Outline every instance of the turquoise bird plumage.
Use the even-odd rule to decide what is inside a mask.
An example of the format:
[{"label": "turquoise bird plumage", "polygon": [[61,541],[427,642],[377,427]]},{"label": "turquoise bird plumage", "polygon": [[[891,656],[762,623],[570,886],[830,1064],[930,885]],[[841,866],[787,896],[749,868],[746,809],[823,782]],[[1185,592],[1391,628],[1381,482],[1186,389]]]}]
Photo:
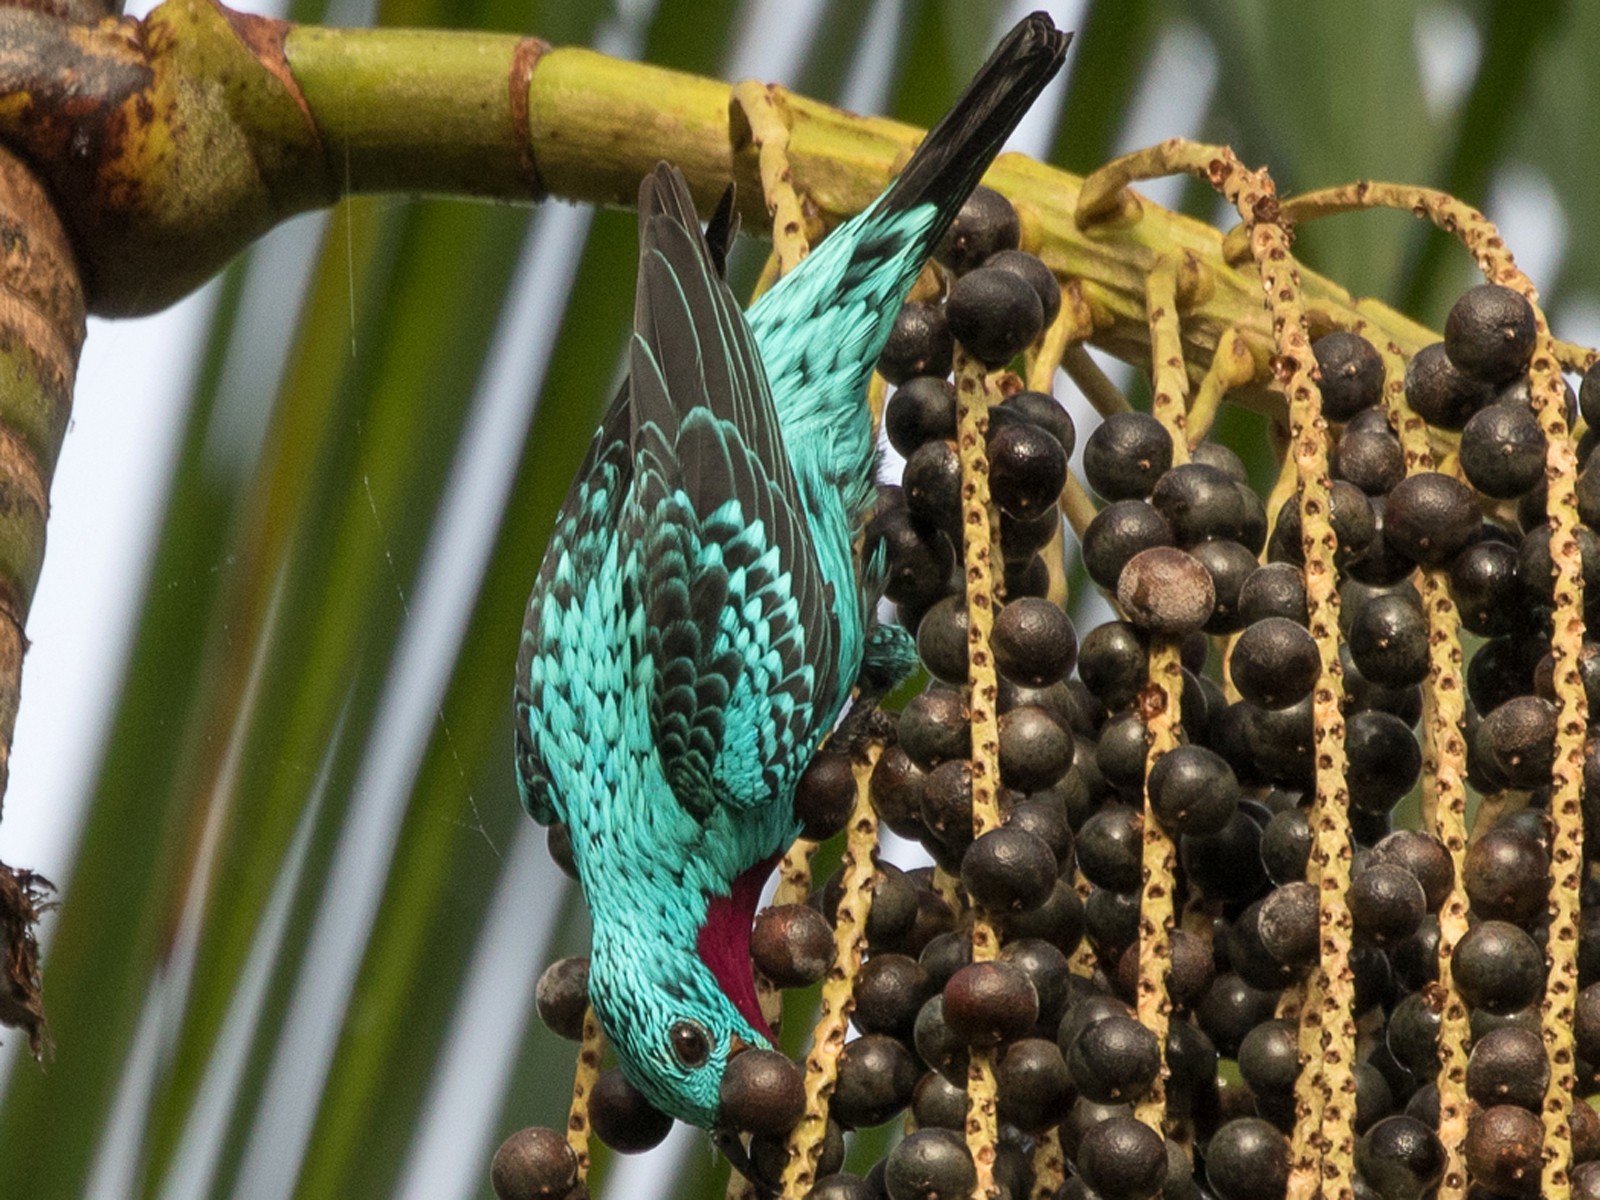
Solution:
[{"label": "turquoise bird plumage", "polygon": [[593,923],[590,1000],[627,1076],[658,1108],[704,1128],[716,1126],[720,1078],[731,1054],[768,1041],[753,983],[747,943],[758,894],[776,859],[800,830],[792,809],[796,781],[861,678],[893,678],[913,661],[904,631],[872,624],[884,564],[857,561],[853,546],[874,498],[875,443],[863,392],[899,307],[932,249],[1034,98],[1058,69],[1069,38],[1038,13],[1016,26],[891,186],[864,212],[842,225],[744,314],[719,274],[723,246],[707,244],[682,177],[665,164],[644,180],[639,196],[640,262],[628,377],[596,435],[560,514],[526,613],[515,684],[516,758],[522,800],[539,822],[565,821]]}]

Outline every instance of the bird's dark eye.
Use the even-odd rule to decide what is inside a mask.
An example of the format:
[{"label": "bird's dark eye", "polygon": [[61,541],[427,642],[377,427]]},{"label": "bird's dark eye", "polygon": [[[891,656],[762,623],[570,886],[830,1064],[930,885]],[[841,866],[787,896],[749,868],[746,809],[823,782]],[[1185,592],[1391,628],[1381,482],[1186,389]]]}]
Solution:
[{"label": "bird's dark eye", "polygon": [[702,1065],[709,1059],[711,1048],[710,1037],[706,1029],[696,1021],[684,1020],[674,1023],[669,1032],[673,1052],[684,1067],[695,1068]]}]

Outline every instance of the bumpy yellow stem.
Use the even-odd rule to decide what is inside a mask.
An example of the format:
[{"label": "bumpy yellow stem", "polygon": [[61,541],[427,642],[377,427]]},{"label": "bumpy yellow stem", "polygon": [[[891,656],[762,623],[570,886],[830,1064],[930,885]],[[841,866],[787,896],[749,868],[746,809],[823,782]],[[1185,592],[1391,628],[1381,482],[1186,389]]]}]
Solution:
[{"label": "bumpy yellow stem", "polygon": [[789,1158],[780,1180],[783,1200],[801,1200],[813,1186],[826,1131],[828,1105],[837,1077],[838,1062],[853,1009],[855,983],[865,947],[875,871],[873,856],[877,844],[878,824],[869,796],[870,777],[882,747],[873,743],[855,766],[856,799],[849,823],[842,867],[842,890],[834,929],[835,959],[822,986],[817,1021],[805,1067],[806,1112],[789,1137]]},{"label": "bumpy yellow stem", "polygon": [[1053,1200],[1065,1181],[1065,1162],[1058,1129],[1054,1126],[1036,1138],[1032,1158],[1034,1182],[1030,1200]]},{"label": "bumpy yellow stem", "polygon": [[1437,1079],[1440,1101],[1439,1136],[1447,1154],[1439,1192],[1439,1200],[1456,1200],[1467,1192],[1464,1153],[1469,1111],[1465,1077],[1471,1037],[1467,1007],[1453,983],[1453,950],[1467,930],[1467,900],[1464,888],[1466,836],[1465,742],[1463,732],[1465,709],[1458,613],[1449,592],[1448,573],[1440,568],[1423,572],[1422,598],[1428,621],[1430,675],[1424,694],[1425,739],[1423,769],[1424,804],[1432,816],[1432,829],[1448,850],[1454,869],[1453,882],[1439,913],[1440,934],[1438,952],[1439,984],[1443,1005],[1440,1035],[1440,1069]]},{"label": "bumpy yellow stem", "polygon": [[[962,468],[963,556],[968,616],[968,698],[972,744],[972,794],[974,835],[979,836],[1000,825],[997,794],[999,784],[998,681],[990,647],[997,578],[993,560],[998,548],[990,542],[993,526],[985,445],[989,406],[1000,398],[993,381],[977,361],[958,346],[956,353],[958,444]],[[969,1054],[966,1139],[978,1172],[974,1197],[987,1198],[998,1194],[993,1175],[998,1139],[993,1051],[974,1047]],[[993,960],[998,954],[999,934],[990,916],[975,906],[971,928],[973,961]]]},{"label": "bumpy yellow stem", "polygon": [[1147,310],[1151,336],[1153,393],[1151,411],[1172,437],[1174,466],[1187,461],[1189,442],[1187,435],[1187,397],[1188,381],[1183,356],[1181,330],[1178,315],[1178,260],[1173,255],[1161,255],[1147,276]]},{"label": "bumpy yellow stem", "polygon": [[1541,1192],[1548,1197],[1567,1194],[1572,1150],[1569,1121],[1576,1081],[1573,1026],[1578,985],[1578,924],[1583,862],[1582,796],[1584,748],[1588,718],[1586,695],[1577,666],[1584,637],[1582,564],[1577,538],[1576,454],[1564,414],[1564,389],[1545,320],[1535,307],[1539,335],[1529,372],[1540,425],[1547,440],[1546,474],[1548,515],[1555,572],[1552,648],[1558,715],[1556,746],[1549,811],[1554,825],[1551,847],[1550,927],[1547,952],[1550,967],[1541,1014],[1542,1033],[1552,1068],[1544,1102],[1545,1148]]},{"label": "bumpy yellow stem", "polygon": [[811,862],[819,843],[802,838],[796,840],[782,858],[778,870],[778,883],[772,902],[776,906],[805,903],[810,894],[812,885]]},{"label": "bumpy yellow stem", "polygon": [[1557,360],[1564,369],[1577,372],[1585,372],[1595,361],[1600,360],[1600,351],[1558,339],[1552,337],[1552,348]]},{"label": "bumpy yellow stem", "polygon": [[588,1109],[589,1097],[599,1076],[604,1046],[603,1035],[594,1011],[590,1008],[585,1011],[582,1024],[582,1035],[573,1084],[567,1125],[566,1138],[576,1157],[580,1185],[586,1179],[590,1164],[589,1142],[591,1131]]},{"label": "bumpy yellow stem", "polygon": [[[1551,846],[1550,930],[1547,943],[1548,975],[1541,1015],[1542,1033],[1552,1069],[1543,1105],[1544,1147],[1541,1193],[1547,1196],[1567,1195],[1571,1157],[1570,1116],[1575,1078],[1573,1024],[1577,979],[1578,917],[1583,838],[1581,796],[1587,703],[1577,665],[1584,634],[1582,564],[1576,534],[1578,522],[1575,493],[1577,465],[1571,430],[1567,427],[1561,366],[1564,352],[1552,338],[1532,284],[1517,266],[1494,225],[1480,211],[1440,191],[1402,185],[1363,182],[1302,195],[1284,205],[1285,213],[1301,221],[1328,214],[1375,207],[1407,209],[1457,237],[1471,253],[1488,281],[1516,290],[1529,301],[1535,316],[1536,340],[1528,371],[1532,401],[1547,442],[1545,469],[1555,605],[1551,643],[1558,719],[1549,811],[1554,827]],[[1567,352],[1574,363],[1589,357]]]},{"label": "bumpy yellow stem", "polygon": [[[1140,904],[1136,1003],[1138,1020],[1155,1034],[1161,1053],[1161,1068],[1152,1089],[1138,1104],[1135,1115],[1159,1133],[1164,1133],[1165,1108],[1166,1050],[1171,1004],[1165,980],[1171,965],[1171,935],[1175,920],[1175,905],[1177,853],[1175,843],[1152,812],[1147,785],[1145,792],[1142,838],[1143,885]],[[1178,745],[1181,714],[1181,665],[1177,641],[1165,638],[1152,646],[1149,661],[1149,682],[1145,693],[1147,753],[1145,779],[1161,757]]]},{"label": "bumpy yellow stem", "polygon": [[[1440,1200],[1457,1200],[1465,1194],[1466,1176],[1463,1153],[1469,1115],[1465,1083],[1470,1034],[1467,1008],[1453,985],[1453,948],[1467,930],[1467,901],[1464,889],[1466,795],[1465,786],[1464,697],[1458,613],[1451,598],[1446,570],[1430,569],[1422,573],[1422,598],[1428,623],[1429,679],[1424,694],[1424,754],[1422,784],[1422,824],[1439,838],[1451,856],[1454,872],[1452,887],[1440,911],[1439,998],[1443,1005],[1440,1038],[1441,1063],[1436,1082],[1440,1097],[1439,1136],[1447,1154],[1439,1192]],[[1404,360],[1396,346],[1384,343],[1379,349],[1385,366],[1384,407],[1401,443],[1408,474],[1434,470],[1435,463],[1426,423],[1409,407],[1404,394]]]},{"label": "bumpy yellow stem", "polygon": [[1201,381],[1189,409],[1187,424],[1188,446],[1192,448],[1204,440],[1213,425],[1223,397],[1232,389],[1245,386],[1256,377],[1257,367],[1246,340],[1235,327],[1224,332],[1219,340],[1211,363]]},{"label": "bumpy yellow stem", "polygon": [[732,89],[733,108],[747,123],[751,142],[757,147],[763,192],[772,221],[774,249],[778,259],[777,272],[779,278],[789,272],[809,251],[804,210],[792,182],[788,153],[791,119],[782,88],[747,80]]},{"label": "bumpy yellow stem", "polygon": [[[1166,1060],[1165,1052],[1171,1006],[1165,978],[1170,966],[1172,929],[1175,922],[1176,846],[1151,809],[1147,785],[1145,790],[1142,838],[1142,891],[1140,904],[1136,1002],[1138,1019],[1156,1035],[1162,1063],[1155,1083],[1136,1108],[1138,1118],[1164,1134]],[[1161,256],[1147,280],[1147,304],[1152,350],[1153,414],[1172,437],[1174,466],[1188,461],[1186,379],[1178,304],[1178,261],[1172,256]],[[1178,744],[1181,712],[1181,665],[1177,642],[1164,638],[1151,646],[1147,686],[1142,697],[1146,726],[1146,780],[1159,759]]]},{"label": "bumpy yellow stem", "polygon": [[[1328,517],[1327,425],[1322,415],[1298,275],[1294,267],[1273,184],[1265,172],[1247,170],[1229,148],[1173,140],[1113,161],[1084,181],[1075,215],[1080,228],[1139,208],[1139,200],[1123,190],[1131,180],[1183,170],[1209,180],[1240,212],[1272,320],[1277,352],[1272,364],[1277,385],[1289,402],[1290,454],[1297,468],[1310,628],[1318,646],[1322,669],[1314,694],[1316,793],[1312,811],[1314,838],[1312,861],[1320,898],[1321,958],[1317,1002],[1307,1002],[1302,1013],[1302,1051],[1318,1026],[1318,1048],[1297,1086],[1297,1118],[1288,1194],[1298,1200],[1321,1193],[1325,1200],[1345,1200],[1353,1194],[1354,1053],[1353,976],[1349,964],[1351,921],[1347,900],[1351,852],[1345,770],[1342,672],[1338,655],[1337,581],[1333,558],[1336,542]],[[1321,1100],[1320,1120],[1312,1092]]]},{"label": "bumpy yellow stem", "polygon": [[1054,378],[1068,346],[1077,344],[1093,334],[1093,316],[1079,288],[1063,287],[1061,307],[1056,317],[1042,335],[1036,353],[1031,357],[1026,382],[1028,389],[1048,394],[1054,394]]}]

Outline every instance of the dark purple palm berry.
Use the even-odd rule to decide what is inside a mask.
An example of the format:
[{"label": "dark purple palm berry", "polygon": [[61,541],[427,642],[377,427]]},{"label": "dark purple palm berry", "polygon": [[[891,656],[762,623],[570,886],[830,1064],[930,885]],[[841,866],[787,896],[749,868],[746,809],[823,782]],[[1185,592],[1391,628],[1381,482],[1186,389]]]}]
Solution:
[{"label": "dark purple palm berry", "polygon": [[1038,295],[1042,305],[1044,326],[1049,326],[1059,313],[1061,305],[1061,285],[1051,270],[1037,255],[1014,249],[999,250],[981,263],[984,268],[1010,271],[1029,283]]},{"label": "dark purple palm berry", "polygon": [[989,367],[1000,367],[1032,343],[1043,329],[1043,309],[1038,294],[1030,283],[1008,270],[979,267],[961,276],[952,287],[944,308],[951,335],[974,357]]},{"label": "dark purple palm berry", "polygon": [[890,335],[877,361],[877,370],[889,383],[899,385],[919,376],[942,378],[949,374],[952,365],[953,339],[944,307],[935,303],[911,301],[902,306],[892,326]]},{"label": "dark purple palm berry", "polygon": [[1242,496],[1236,483],[1218,468],[1199,462],[1190,462],[1173,467],[1158,479],[1151,495],[1151,503],[1166,519],[1177,544],[1186,548],[1209,538],[1237,538],[1242,531],[1245,514]]},{"label": "dark purple palm berry", "polygon": [[[941,992],[926,1001],[918,1015],[914,1030],[914,1043],[917,1054],[927,1066],[938,1072],[951,1082],[964,1087],[968,1063],[967,1043],[953,1031],[944,1016],[944,997]],[[970,943],[966,948],[970,954]]]},{"label": "dark purple palm berry", "polygon": [[792,988],[805,987],[820,981],[834,961],[835,950],[831,926],[817,910],[802,904],[791,904],[767,909],[758,916],[753,927],[750,942],[752,960],[765,977],[779,987]]},{"label": "dark purple palm berry", "polygon": [[1172,465],[1173,449],[1171,436],[1162,424],[1147,412],[1135,410],[1115,413],[1105,419],[1090,435],[1085,444],[1083,467],[1086,479],[1095,492],[1108,500],[1140,499],[1149,495],[1157,482]]},{"label": "dark purple palm berry", "polygon": [[853,765],[849,756],[840,752],[826,750],[815,755],[799,779],[796,789],[794,803],[795,816],[802,822],[802,836],[815,841],[824,841],[842,831],[854,806],[856,791]]},{"label": "dark purple palm berry", "polygon": [[1063,1120],[1074,1097],[1073,1087],[1060,1049],[1052,1039],[1030,1037],[1018,1040],[1009,1046],[996,1064],[996,1077],[1000,1119],[1030,1133],[1040,1133]]},{"label": "dark purple palm berry", "polygon": [[1442,1177],[1445,1165],[1445,1149],[1433,1130],[1413,1116],[1396,1115],[1384,1118],[1365,1131],[1356,1145],[1355,1164],[1361,1177],[1382,1200],[1419,1200],[1436,1186]]},{"label": "dark purple palm berry", "polygon": [[943,1018],[951,1032],[967,1045],[992,1046],[1025,1034],[1032,1029],[1038,1018],[1038,997],[1026,973],[1014,964],[1001,961],[973,962],[958,970],[944,986]]},{"label": "dark purple palm berry", "polygon": [[1209,897],[1222,900],[1245,901],[1255,898],[1267,889],[1267,881],[1260,855],[1261,830],[1241,806],[1223,828],[1214,834],[1185,836],[1181,840],[1179,850],[1181,863],[1191,883]]},{"label": "dark purple palm berry", "polygon": [[1408,477],[1393,489],[1385,501],[1383,537],[1388,547],[1423,567],[1444,566],[1476,537],[1482,523],[1482,517],[1470,489],[1453,477],[1436,472],[1422,472]]},{"label": "dark purple palm berry", "polygon": [[1052,851],[1058,870],[1065,869],[1073,857],[1074,840],[1065,805],[1059,801],[1052,791],[1037,792],[1033,798],[1019,802],[1004,812],[1003,823],[1005,827],[1023,830],[1040,839]]},{"label": "dark purple palm berry", "polygon": [[1600,360],[1586,368],[1581,380],[1579,392],[1579,403],[1585,422],[1591,429],[1600,428]]},{"label": "dark purple palm berry", "polygon": [[886,1161],[884,1180],[888,1200],[963,1200],[971,1194],[977,1182],[976,1170],[966,1144],[959,1135],[948,1129],[918,1129],[910,1134],[891,1151]]},{"label": "dark purple palm berry", "polygon": [[1164,827],[1174,835],[1203,835],[1219,832],[1232,819],[1242,793],[1234,772],[1220,755],[1202,745],[1185,744],[1174,748],[1159,759],[1149,773],[1148,790],[1151,809]]},{"label": "dark purple palm berry", "polygon": [[1538,840],[1515,828],[1499,826],[1489,830],[1469,846],[1463,866],[1463,876],[1473,915],[1485,919],[1502,920],[1525,926],[1544,914],[1549,886],[1549,855]]},{"label": "dark purple palm berry", "polygon": [[1253,1093],[1281,1099],[1291,1097],[1300,1069],[1297,1026],[1292,1022],[1275,1019],[1260,1023],[1246,1035],[1239,1049],[1238,1064],[1241,1075]]},{"label": "dark purple palm berry", "polygon": [[[918,1077],[918,1067],[911,1053],[901,1041],[883,1034],[867,1034],[845,1044],[840,1057],[837,1082],[828,1112],[846,1129],[864,1128],[881,1124],[901,1112],[910,1102]],[[747,1054],[733,1059],[735,1064]]]},{"label": "dark purple palm berry", "polygon": [[550,964],[541,975],[536,986],[536,1007],[542,1022],[554,1033],[569,1040],[578,1041],[582,1039],[584,1018],[589,1004],[588,992],[589,960],[586,956],[562,958]]},{"label": "dark purple palm berry", "polygon": [[1428,910],[1436,913],[1444,902],[1454,881],[1454,866],[1448,850],[1436,837],[1417,830],[1397,830],[1374,845],[1371,862],[1376,863],[1394,863],[1407,869],[1423,887]]},{"label": "dark purple palm berry", "polygon": [[1324,416],[1331,421],[1345,422],[1363,410],[1371,408],[1380,402],[1384,376],[1382,359],[1369,341],[1357,333],[1338,330],[1317,338],[1312,347],[1320,373]]},{"label": "dark purple palm berry", "polygon": [[620,1153],[640,1153],[653,1148],[663,1140],[672,1127],[673,1119],[656,1108],[616,1068],[601,1072],[589,1096],[588,1111],[594,1134],[607,1146]]},{"label": "dark purple palm berry", "polygon": [[1142,814],[1130,805],[1106,804],[1089,817],[1078,832],[1075,841],[1076,855],[1079,868],[1095,886],[1119,892],[1129,892],[1139,887],[1142,876]]},{"label": "dark purple palm berry", "polygon": [[1122,570],[1135,554],[1156,546],[1175,545],[1171,529],[1165,518],[1149,504],[1139,499],[1113,501],[1095,515],[1082,535],[1081,546],[1085,568],[1095,582],[1108,589],[1115,588]]},{"label": "dark purple palm berry", "polygon": [[1069,880],[1058,879],[1046,901],[1039,907],[1029,912],[1003,915],[1002,930],[1008,942],[1018,939],[1043,939],[1064,954],[1069,954],[1076,950],[1084,935],[1086,918],[1083,902]]},{"label": "dark purple palm berry", "polygon": [[916,1018],[930,991],[927,973],[918,961],[903,953],[874,954],[862,967],[854,987],[854,1004],[851,1020],[862,1033],[882,1033],[892,1036],[909,1038],[913,1032]]},{"label": "dark purple palm berry", "polygon": [[1525,370],[1532,353],[1536,331],[1533,309],[1522,295],[1501,285],[1483,284],[1470,289],[1456,301],[1446,318],[1444,346],[1451,362],[1464,373],[1494,384],[1507,382]]},{"label": "dark purple palm berry", "polygon": [[[991,413],[991,422],[1000,419],[1000,414],[1010,415],[1038,426],[1048,432],[1056,439],[1065,454],[1070,458],[1076,445],[1076,429],[1070,414],[1054,397],[1039,391],[1021,391],[1006,397]],[[1046,324],[1052,318],[1047,315]]]},{"label": "dark purple palm berry", "polygon": [[[719,1120],[740,1130],[774,1137],[785,1136],[805,1112],[805,1096],[799,1070],[791,1060],[777,1051],[746,1049],[729,1058],[719,1089]],[[906,1051],[908,1073],[915,1075]],[[905,1088],[909,1098],[910,1084]]]},{"label": "dark purple palm berry", "polygon": [[1419,1076],[1431,1076],[1438,1070],[1438,1044],[1442,1023],[1443,997],[1437,988],[1425,988],[1401,998],[1391,1011],[1385,1035],[1387,1049],[1398,1062]]},{"label": "dark purple palm berry", "polygon": [[1422,682],[1428,674],[1428,625],[1419,603],[1403,591],[1373,597],[1365,603],[1351,624],[1348,639],[1352,659],[1363,676],[1371,682],[1387,688],[1405,688]]},{"label": "dark purple palm berry", "polygon": [[1441,342],[1424,347],[1415,354],[1408,363],[1405,378],[1405,396],[1410,407],[1432,427],[1460,431],[1473,415],[1492,400],[1493,390],[1489,383],[1466,374],[1453,363],[1446,352],[1445,344]]},{"label": "dark purple palm berry", "polygon": [[1246,627],[1235,643],[1229,663],[1230,676],[1244,699],[1263,708],[1278,709],[1293,705],[1309,695],[1320,675],[1321,663],[1315,640],[1302,625],[1281,617],[1270,617]]},{"label": "dark purple palm berry", "polygon": [[1126,707],[1133,702],[1148,680],[1148,646],[1144,634],[1127,622],[1107,622],[1092,629],[1085,635],[1080,649],[1078,668],[1080,679],[1108,710],[1115,711]]},{"label": "dark purple palm berry", "polygon": [[1263,830],[1260,851],[1267,874],[1274,883],[1281,885],[1304,879],[1312,842],[1312,836],[1308,818],[1297,808],[1274,813]]},{"label": "dark purple palm berry", "polygon": [[1073,760],[1074,736],[1069,728],[1042,707],[1022,704],[1005,712],[999,719],[999,761],[1002,784],[1022,792],[1039,791],[1053,786],[1065,775]]},{"label": "dark purple palm berry", "polygon": [[575,1154],[561,1132],[545,1127],[530,1127],[513,1134],[504,1141],[495,1153],[491,1167],[491,1183],[498,1200],[564,1200],[577,1185],[578,1164]]},{"label": "dark purple palm berry", "polygon": [[1065,1054],[1066,1065],[1079,1094],[1103,1103],[1132,1102],[1142,1097],[1154,1082],[1161,1065],[1160,1047],[1156,1035],[1131,1016],[1112,1016],[1087,1024],[1076,1034]]},{"label": "dark purple palm berry", "polygon": [[918,1128],[942,1128],[961,1132],[965,1130],[966,1108],[966,1087],[955,1084],[936,1071],[928,1071],[918,1082],[914,1090],[911,1109]]},{"label": "dark purple palm berry", "polygon": [[1279,886],[1263,899],[1256,910],[1255,934],[1262,948],[1277,963],[1290,968],[1308,967],[1315,964],[1320,946],[1320,929],[1316,888],[1303,880],[1295,880]]},{"label": "dark purple palm berry", "polygon": [[998,913],[1031,911],[1043,904],[1053,889],[1059,873],[1054,853],[1042,839],[1020,828],[1001,826],[978,837],[966,851],[961,861],[961,881],[969,896],[987,911]]},{"label": "dark purple palm berry", "polygon": [[1052,506],[1030,517],[1015,517],[1002,512],[1000,522],[1000,548],[1003,558],[1008,564],[1022,562],[1042,552],[1061,533],[1063,526],[1061,514]]},{"label": "dark purple palm berry", "polygon": [[1379,863],[1370,866],[1354,875],[1349,889],[1348,898],[1354,930],[1360,935],[1381,946],[1391,945],[1409,936],[1419,928],[1426,911],[1426,897],[1421,885],[1412,874],[1399,865]]},{"label": "dark purple palm berry", "polygon": [[1246,1117],[1229,1121],[1214,1134],[1206,1148],[1205,1173],[1207,1183],[1221,1200],[1280,1200],[1285,1195],[1289,1173],[1289,1146],[1285,1136],[1266,1120]]},{"label": "dark purple palm berry", "polygon": [[[1354,821],[1361,815],[1386,816],[1417,782],[1422,766],[1421,750],[1415,737],[1404,721],[1387,712],[1369,709],[1350,714],[1346,729],[1347,766],[1346,777]],[[1385,828],[1378,836],[1388,833]]]},{"label": "dark purple palm berry", "polygon": [[968,197],[934,252],[934,259],[957,273],[968,271],[996,253],[1016,249],[1020,236],[1020,224],[1015,208],[1003,194],[979,185]]},{"label": "dark purple palm berry", "polygon": [[1517,696],[1502,703],[1484,717],[1473,739],[1511,786],[1533,789],[1548,783],[1555,756],[1556,708],[1551,702],[1537,696]]},{"label": "dark purple palm berry", "polygon": [[1299,566],[1284,561],[1257,567],[1239,588],[1238,615],[1245,626],[1271,617],[1281,617],[1305,626],[1308,619],[1306,592],[1303,572]]},{"label": "dark purple palm berry", "polygon": [[1470,1007],[1487,1009],[1490,1013],[1505,1014],[1523,1008],[1535,1001],[1543,991],[1545,965],[1543,953],[1527,932],[1509,923],[1490,920],[1475,925],[1457,942],[1452,955],[1454,977],[1458,990]]},{"label": "dark purple palm berry", "polygon": [[922,375],[906,379],[889,399],[884,412],[885,433],[894,449],[903,456],[908,457],[929,441],[952,439],[956,437],[956,397],[953,385],[941,375]]},{"label": "dark purple palm berry", "polygon": [[914,837],[921,826],[921,798],[926,775],[907,755],[903,746],[899,743],[884,748],[870,779],[869,795],[874,811],[882,822],[899,836]]},{"label": "dark purple palm berry", "polygon": [[995,617],[991,642],[997,669],[1013,682],[1036,688],[1046,687],[1064,678],[1076,664],[1078,647],[1076,633],[1071,620],[1059,606],[1040,598],[1019,598],[1007,603]]},{"label": "dark purple palm berry", "polygon": [[1473,1045],[1467,1067],[1466,1086],[1469,1097],[1483,1109],[1500,1104],[1513,1104],[1533,1112],[1541,1112],[1549,1077],[1549,1060],[1541,1037],[1538,1032],[1513,1026],[1508,1026],[1488,1032]]},{"label": "dark purple palm berry", "polygon": [[1369,496],[1385,496],[1405,475],[1404,453],[1398,439],[1385,428],[1347,429],[1332,452],[1331,468],[1335,476],[1353,484]]},{"label": "dark purple palm berry", "polygon": [[865,549],[868,557],[881,552],[887,568],[884,595],[893,602],[923,608],[930,606],[948,593],[955,560],[954,548],[948,536],[940,530],[918,525],[906,508],[894,508],[878,513],[869,524],[865,536]]},{"label": "dark purple palm berry", "polygon": [[1086,1185],[1105,1200],[1151,1200],[1160,1194],[1168,1169],[1166,1145],[1162,1137],[1142,1121],[1130,1116],[1117,1116],[1086,1129],[1080,1140],[1074,1162]]},{"label": "dark purple palm berry", "polygon": [[905,705],[897,726],[899,743],[912,762],[926,772],[947,761],[966,758],[971,752],[971,735],[966,706],[962,694],[954,688],[934,687],[921,692]]},{"label": "dark purple palm berry", "polygon": [[1237,541],[1213,538],[1188,548],[1190,553],[1206,571],[1213,583],[1214,603],[1212,614],[1201,628],[1204,634],[1225,634],[1235,632],[1247,623],[1239,616],[1239,596],[1245,581],[1260,567],[1256,554]]},{"label": "dark purple palm berry", "polygon": [[1450,584],[1463,627],[1482,637],[1497,637],[1511,633],[1526,623],[1529,596],[1518,576],[1519,554],[1517,548],[1502,541],[1484,539],[1467,547],[1456,556],[1451,565]]},{"label": "dark purple palm berry", "polygon": [[955,540],[960,533],[961,489],[961,466],[954,442],[934,439],[923,444],[908,457],[902,476],[902,487],[907,509],[914,520],[927,527],[941,531]]},{"label": "dark purple palm berry", "polygon": [[1527,1110],[1514,1105],[1498,1105],[1478,1113],[1470,1123],[1464,1153],[1470,1177],[1481,1186],[1503,1196],[1532,1197],[1539,1193],[1542,1162],[1543,1130],[1540,1118]]},{"label": "dark purple palm berry", "polygon": [[1042,512],[1053,511],[1067,476],[1067,455],[1053,435],[1039,426],[1026,422],[1011,422],[993,429],[988,444],[991,498],[1006,515],[1019,518],[1033,517]]},{"label": "dark purple palm berry", "polygon": [[1481,492],[1496,499],[1514,499],[1527,493],[1543,480],[1546,440],[1536,417],[1528,409],[1496,403],[1485,407],[1469,420],[1461,433],[1460,462],[1467,479]]}]

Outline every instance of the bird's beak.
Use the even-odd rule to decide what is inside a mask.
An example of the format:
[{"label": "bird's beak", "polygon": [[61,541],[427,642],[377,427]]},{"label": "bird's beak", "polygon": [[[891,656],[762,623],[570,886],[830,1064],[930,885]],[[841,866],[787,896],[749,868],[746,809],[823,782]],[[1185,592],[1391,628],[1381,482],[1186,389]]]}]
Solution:
[{"label": "bird's beak", "polygon": [[731,1164],[734,1170],[747,1179],[753,1179],[753,1170],[749,1156],[737,1130],[730,1127],[722,1126],[713,1128],[712,1133],[713,1144]]},{"label": "bird's beak", "polygon": [[728,1061],[731,1061],[734,1057],[743,1052],[753,1048],[751,1044],[745,1041],[737,1033],[730,1035],[730,1042],[728,1054]]}]

